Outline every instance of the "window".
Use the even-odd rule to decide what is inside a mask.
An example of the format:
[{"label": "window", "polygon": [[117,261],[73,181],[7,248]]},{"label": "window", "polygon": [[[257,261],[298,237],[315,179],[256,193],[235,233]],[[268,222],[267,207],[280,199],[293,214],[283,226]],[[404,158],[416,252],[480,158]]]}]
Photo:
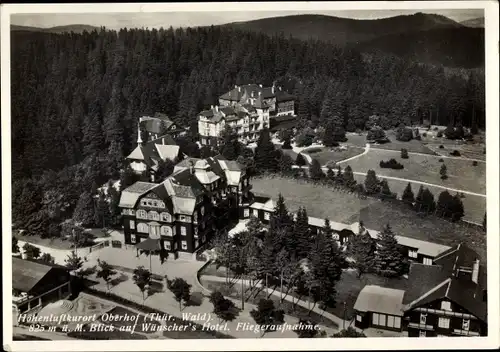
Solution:
[{"label": "window", "polygon": [[423,264],[426,265],[432,265],[433,263],[432,264],[432,259],[430,258],[424,258],[423,260]]},{"label": "window", "polygon": [[153,220],[157,221],[159,220],[159,216],[158,212],[154,211],[150,211],[148,214],[148,218],[149,220]]},{"label": "window", "polygon": [[130,220],[130,227],[129,225],[130,229],[135,229],[135,222],[132,220]]},{"label": "window", "polygon": [[186,236],[186,228],[185,226],[181,226],[181,234],[182,236]]},{"label": "window", "polygon": [[244,217],[249,217],[249,209],[244,209]]},{"label": "window", "polygon": [[394,327],[394,319],[395,317],[391,315],[388,315],[387,318],[387,327]]},{"label": "window", "polygon": [[182,215],[180,215],[179,218],[180,221],[184,222],[188,221],[186,219],[186,216]]},{"label": "window", "polygon": [[183,250],[187,250],[187,243],[186,241],[182,241],[181,243],[181,247]]},{"label": "window", "polygon": [[200,209],[201,215],[203,216],[205,214],[205,210],[203,205]]},{"label": "window", "polygon": [[164,241],[163,244],[164,249],[166,250],[170,250],[171,248],[171,243],[168,241]]},{"label": "window", "polygon": [[166,222],[170,222],[172,221],[171,216],[169,213],[163,212],[160,215],[160,220]]},{"label": "window", "polygon": [[136,243],[136,235],[133,235],[132,233],[131,238],[131,243]]},{"label": "window", "polygon": [[361,314],[360,316],[359,313],[356,317],[356,320],[359,322],[363,321],[362,320]]},{"label": "window", "polygon": [[379,318],[379,314],[377,313],[372,313],[372,324],[374,325],[378,325]]},{"label": "window", "polygon": [[444,328],[448,329],[449,327],[450,320],[449,318],[440,317],[439,316],[438,325],[440,328]]},{"label": "window", "polygon": [[417,250],[409,249],[408,254],[409,257],[412,258],[416,258],[418,257]]},{"label": "window", "polygon": [[149,231],[148,225],[143,223],[139,223],[137,227],[137,231],[140,232],[144,233],[148,233]]},{"label": "window", "polygon": [[161,233],[162,235],[171,237],[172,235],[172,231],[171,227],[167,226],[162,226],[161,229]]},{"label": "window", "polygon": [[462,330],[469,331],[470,324],[470,320],[468,319],[463,319],[462,324]]},{"label": "window", "polygon": [[137,211],[137,218],[146,219],[147,219],[147,213],[146,211],[141,209]]},{"label": "window", "polygon": [[270,220],[270,216],[269,212],[265,212],[264,215],[264,219],[266,220]]},{"label": "window", "polygon": [[401,326],[401,318],[399,317],[395,317],[394,323],[394,327],[396,328],[400,328]]},{"label": "window", "polygon": [[419,337],[426,337],[426,331],[424,330],[420,330],[419,333]]},{"label": "window", "polygon": [[173,245],[174,250],[177,250],[178,246],[177,242],[174,242],[174,247]]},{"label": "window", "polygon": [[451,311],[451,303],[448,301],[442,301],[441,304],[441,308],[442,310]]},{"label": "window", "polygon": [[337,241],[339,240],[339,234],[335,233],[333,235],[332,233],[332,238]]},{"label": "window", "polygon": [[386,315],[384,314],[379,314],[379,324],[377,325],[386,326]]},{"label": "window", "polygon": [[195,223],[196,222],[198,221],[198,215],[195,211],[194,216],[193,218]]},{"label": "window", "polygon": [[199,244],[199,241],[197,240],[195,240],[195,248],[197,248]]},{"label": "window", "polygon": [[254,217],[258,217],[258,210],[257,209],[253,209],[252,212]]},{"label": "window", "polygon": [[160,208],[165,208],[165,203],[162,201],[158,201],[158,205],[156,205]]},{"label": "window", "polygon": [[420,316],[420,324],[421,324],[425,325],[426,323],[427,314],[425,313],[421,313]]}]

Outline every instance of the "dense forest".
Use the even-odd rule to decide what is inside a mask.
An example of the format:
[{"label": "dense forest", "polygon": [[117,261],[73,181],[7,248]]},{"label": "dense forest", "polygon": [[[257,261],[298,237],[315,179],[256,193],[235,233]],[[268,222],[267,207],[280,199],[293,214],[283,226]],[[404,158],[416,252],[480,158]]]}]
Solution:
[{"label": "dense forest", "polygon": [[[323,126],[331,120],[349,130],[364,129],[368,118],[373,115],[384,116],[390,126],[420,122],[432,116],[433,123],[470,125],[474,120],[480,127],[484,125],[484,72],[461,70],[451,74],[442,67],[431,66],[385,54],[364,55],[354,49],[341,48],[316,40],[303,41],[282,36],[271,36],[218,27],[192,29],[129,30],[111,31],[102,29],[89,32],[59,34],[13,30],[11,42],[12,152],[14,213],[28,203],[42,208],[51,202],[65,202],[56,205],[71,214],[80,195],[117,176],[124,157],[135,147],[138,117],[157,112],[166,113],[180,125],[191,126],[201,108],[217,103],[217,97],[235,85],[253,82],[267,85],[276,80],[287,83],[286,87],[298,97],[297,110],[300,118]],[[67,200],[68,192],[75,197]]]}]

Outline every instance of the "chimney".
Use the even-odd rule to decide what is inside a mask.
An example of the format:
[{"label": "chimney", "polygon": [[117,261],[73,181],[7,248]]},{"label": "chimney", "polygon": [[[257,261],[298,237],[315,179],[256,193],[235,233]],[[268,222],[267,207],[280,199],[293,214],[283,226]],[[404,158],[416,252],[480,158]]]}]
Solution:
[{"label": "chimney", "polygon": [[238,87],[238,91],[241,92],[241,87]]},{"label": "chimney", "polygon": [[191,159],[189,163],[190,164],[189,169],[191,174],[194,174],[194,163]]},{"label": "chimney", "polygon": [[236,88],[234,89],[238,88],[238,85],[233,86]]},{"label": "chimney", "polygon": [[165,145],[165,139],[166,138],[162,137],[162,144]]},{"label": "chimney", "polygon": [[251,96],[253,99],[254,95],[254,91],[251,92]]},{"label": "chimney", "polygon": [[477,284],[478,283],[479,271],[479,263],[481,262],[477,258],[473,265],[472,272],[472,281]]},{"label": "chimney", "polygon": [[218,113],[219,109],[219,106],[217,105],[216,104],[215,109]]},{"label": "chimney", "polygon": [[282,91],[282,87],[280,85],[279,90]]},{"label": "chimney", "polygon": [[214,108],[214,105],[211,105],[211,110],[215,109]]},{"label": "chimney", "polygon": [[259,87],[262,88],[263,87],[262,84],[259,84]]},{"label": "chimney", "polygon": [[272,89],[272,94],[276,93],[275,92],[275,87],[273,84]]},{"label": "chimney", "polygon": [[261,96],[262,92],[260,90],[259,93],[259,98]]}]

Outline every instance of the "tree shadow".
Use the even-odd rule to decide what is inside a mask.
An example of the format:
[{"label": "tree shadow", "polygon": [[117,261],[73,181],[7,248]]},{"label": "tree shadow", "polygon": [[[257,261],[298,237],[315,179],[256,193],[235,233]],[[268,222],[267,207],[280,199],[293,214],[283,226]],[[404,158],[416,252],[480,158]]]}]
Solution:
[{"label": "tree shadow", "polygon": [[111,286],[115,286],[121,283],[129,280],[129,277],[126,275],[122,273],[119,273],[121,274],[111,280],[109,282]]},{"label": "tree shadow", "polygon": [[149,297],[155,294],[160,292],[164,292],[164,285],[161,283],[156,281],[152,281],[149,286],[147,292],[147,296]]},{"label": "tree shadow", "polygon": [[200,292],[196,291],[196,292],[191,293],[189,301],[184,305],[186,306],[201,306],[205,298],[205,297],[202,292]]}]

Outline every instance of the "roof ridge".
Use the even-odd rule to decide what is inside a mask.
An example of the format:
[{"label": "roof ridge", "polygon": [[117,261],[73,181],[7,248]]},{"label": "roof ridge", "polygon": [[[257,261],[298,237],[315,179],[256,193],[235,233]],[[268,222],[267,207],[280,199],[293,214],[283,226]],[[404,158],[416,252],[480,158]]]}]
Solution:
[{"label": "roof ridge", "polygon": [[420,301],[425,298],[439,289],[447,283],[451,282],[451,278],[448,278],[442,282],[416,299],[411,302],[406,306],[408,310],[410,308]]}]

